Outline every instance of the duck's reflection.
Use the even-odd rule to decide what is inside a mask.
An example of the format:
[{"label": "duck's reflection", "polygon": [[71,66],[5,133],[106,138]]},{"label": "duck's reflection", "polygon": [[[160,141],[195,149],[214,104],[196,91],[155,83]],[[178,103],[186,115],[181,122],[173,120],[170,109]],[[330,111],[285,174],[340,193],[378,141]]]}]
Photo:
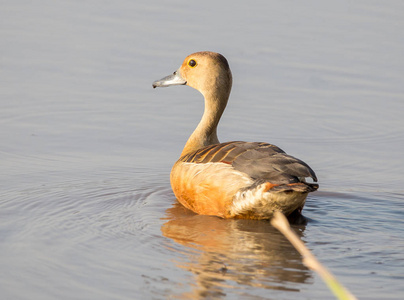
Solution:
[{"label": "duck's reflection", "polygon": [[[227,220],[214,217],[197,215],[178,204],[174,206],[166,211],[167,222],[161,228],[163,235],[186,247],[185,251],[186,261],[175,261],[178,266],[195,274],[195,280],[191,294],[183,295],[189,297],[216,297],[224,296],[227,288],[241,288],[246,285],[254,287],[298,291],[300,284],[305,282],[311,277],[311,273],[302,263],[301,256],[279,232],[271,226],[268,221],[245,220]],[[301,225],[296,228],[299,235],[303,233],[305,226]],[[244,288],[242,293],[246,292]]]}]

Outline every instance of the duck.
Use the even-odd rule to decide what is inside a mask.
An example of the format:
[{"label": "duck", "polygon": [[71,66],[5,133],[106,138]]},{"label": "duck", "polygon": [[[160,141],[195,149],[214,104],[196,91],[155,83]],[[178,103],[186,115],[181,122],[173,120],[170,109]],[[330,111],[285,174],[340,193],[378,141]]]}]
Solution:
[{"label": "duck", "polygon": [[[235,141],[220,143],[217,134],[217,127],[228,102],[232,86],[232,74],[227,59],[219,53],[208,51],[192,53],[186,57],[180,67],[172,74],[152,83],[153,88],[180,85],[187,85],[197,90],[203,95],[205,104],[202,118],[186,143],[179,158],[172,167],[170,175],[171,186],[175,196],[181,204],[197,214],[215,216],[222,218],[249,219],[271,219],[275,212],[279,211],[288,216],[294,213],[301,213],[306,201],[308,193],[316,191],[318,187],[316,174],[305,162],[285,153],[280,147],[264,142],[251,142]],[[306,178],[311,178],[311,182],[307,182]]]}]

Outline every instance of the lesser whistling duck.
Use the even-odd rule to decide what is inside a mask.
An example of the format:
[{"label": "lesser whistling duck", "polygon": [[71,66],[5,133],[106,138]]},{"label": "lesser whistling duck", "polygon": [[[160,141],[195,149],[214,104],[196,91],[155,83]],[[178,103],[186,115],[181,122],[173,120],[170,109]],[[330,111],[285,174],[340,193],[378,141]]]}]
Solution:
[{"label": "lesser whistling duck", "polygon": [[296,211],[301,212],[308,193],[317,190],[318,184],[306,183],[305,178],[311,177],[316,183],[317,179],[313,170],[304,162],[287,154],[277,146],[261,142],[246,142],[236,141],[224,143],[220,143],[217,136],[217,126],[228,101],[232,85],[232,75],[227,60],[220,54],[206,51],[194,53],[186,57],[179,69],[172,74],[153,83],[153,87],[164,87],[174,85],[187,85],[196,89],[205,97],[205,109],[201,121],[186,143],[179,159],[172,168],[170,178],[173,191],[180,203],[198,214],[218,216],[224,218],[270,219],[275,211],[280,211],[287,216]]}]

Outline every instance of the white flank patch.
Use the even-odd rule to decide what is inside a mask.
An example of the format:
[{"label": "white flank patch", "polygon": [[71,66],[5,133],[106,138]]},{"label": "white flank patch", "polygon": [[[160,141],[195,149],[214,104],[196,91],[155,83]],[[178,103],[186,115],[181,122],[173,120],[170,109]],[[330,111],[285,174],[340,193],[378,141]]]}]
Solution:
[{"label": "white flank patch", "polygon": [[277,192],[265,191],[266,187],[265,182],[255,188],[237,192],[234,197],[233,204],[230,211],[233,216],[241,214],[245,214],[252,211],[257,217],[264,218],[269,218],[273,215],[274,211],[280,211],[287,215],[294,211],[296,209],[304,205],[307,193],[293,192],[286,193],[284,192]]}]

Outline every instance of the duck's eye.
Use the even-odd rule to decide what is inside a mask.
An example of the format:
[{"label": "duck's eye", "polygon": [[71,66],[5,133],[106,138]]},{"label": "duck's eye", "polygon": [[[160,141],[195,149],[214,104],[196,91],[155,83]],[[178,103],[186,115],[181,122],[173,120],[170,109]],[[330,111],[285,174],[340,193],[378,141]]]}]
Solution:
[{"label": "duck's eye", "polygon": [[191,59],[188,61],[188,65],[193,68],[197,66],[197,62],[193,59]]}]

